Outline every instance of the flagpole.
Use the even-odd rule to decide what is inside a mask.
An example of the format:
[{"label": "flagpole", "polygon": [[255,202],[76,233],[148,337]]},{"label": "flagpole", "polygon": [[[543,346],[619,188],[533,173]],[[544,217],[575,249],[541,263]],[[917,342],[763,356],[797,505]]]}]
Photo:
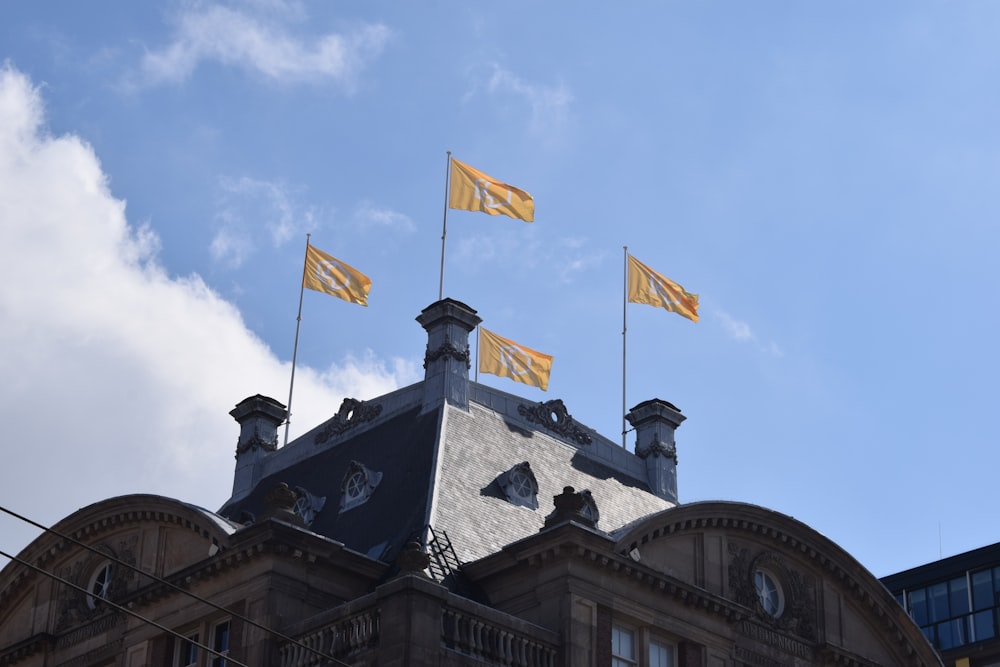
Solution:
[{"label": "flagpole", "polygon": [[476,344],[476,359],[475,378],[474,382],[478,383],[479,369],[480,340],[481,332],[481,327],[477,324],[476,331],[477,329]]},{"label": "flagpole", "polygon": [[297,358],[297,350],[301,320],[301,316],[305,283],[305,276],[309,245],[311,234],[307,233],[306,253],[303,264],[303,280],[301,281],[300,296],[296,321],[296,330],[293,350],[293,354],[289,395],[287,406],[287,414],[285,424],[284,445],[288,444],[290,422],[292,414],[291,410],[295,371]]},{"label": "flagpole", "polygon": [[445,245],[447,221],[447,215],[449,199],[450,185],[451,159],[451,151],[446,151],[447,157],[446,182],[443,221],[443,227],[441,241],[441,259],[439,285],[439,300],[443,299],[443,278],[445,262]]},{"label": "flagpole", "polygon": [[624,245],[624,279],[623,302],[623,329],[622,333],[623,339],[622,370],[622,447],[626,449],[626,404],[626,354],[627,310],[628,282],[628,248]]}]

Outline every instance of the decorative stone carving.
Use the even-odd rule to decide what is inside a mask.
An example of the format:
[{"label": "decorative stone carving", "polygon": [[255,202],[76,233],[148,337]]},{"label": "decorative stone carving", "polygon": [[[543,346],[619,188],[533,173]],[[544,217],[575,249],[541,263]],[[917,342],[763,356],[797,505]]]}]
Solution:
[{"label": "decorative stone carving", "polygon": [[671,458],[676,465],[678,461],[676,447],[673,443],[662,443],[659,438],[655,436],[648,446],[641,446],[636,448],[635,452],[638,457],[645,459],[650,456],[657,457],[662,456],[666,458]]},{"label": "decorative stone carving", "polygon": [[[729,543],[730,562],[729,573],[730,588],[735,601],[754,610],[754,617],[758,622],[782,631],[797,635],[805,640],[815,641],[817,637],[816,626],[817,609],[815,583],[814,578],[791,567],[783,557],[768,551],[761,551],[754,556],[749,548]],[[766,571],[776,577],[783,590],[784,608],[781,614],[777,616],[766,613],[761,604],[754,583],[755,573],[762,570]]]},{"label": "decorative stone carving", "polygon": [[261,436],[259,427],[255,427],[253,436],[241,443],[239,438],[237,445],[236,454],[237,456],[248,451],[259,448],[267,452],[274,452],[277,448],[277,436],[275,435],[273,439],[268,439]]},{"label": "decorative stone carving", "polygon": [[471,355],[468,347],[462,349],[455,345],[450,340],[446,340],[446,342],[435,350],[427,350],[423,366],[425,371],[429,364],[444,357],[449,357],[466,364],[466,369],[471,368]]},{"label": "decorative stone carving", "polygon": [[274,518],[285,522],[304,527],[305,523],[301,516],[294,511],[297,498],[296,493],[290,489],[286,483],[282,482],[277,485],[265,496],[266,508],[261,518],[263,520]]},{"label": "decorative stone carving", "polygon": [[381,414],[384,407],[380,404],[370,404],[354,398],[345,398],[342,403],[337,413],[320,431],[315,437],[314,442],[318,445],[328,441],[333,437],[342,433],[362,423],[374,420]]},{"label": "decorative stone carving", "polygon": [[430,563],[430,556],[423,549],[419,543],[415,541],[411,541],[406,544],[396,560],[400,570],[400,575],[411,574],[416,574],[422,576],[427,577],[426,570]]},{"label": "decorative stone carving", "polygon": [[518,405],[518,413],[532,423],[536,423],[557,434],[570,439],[582,445],[589,445],[592,441],[591,435],[578,424],[569,414],[562,400],[554,399],[531,406],[523,404]]},{"label": "decorative stone carving", "polygon": [[596,527],[596,521],[589,516],[587,510],[587,499],[585,493],[589,496],[589,492],[576,492],[572,486],[566,486],[561,494],[553,497],[554,509],[552,513],[546,517],[542,530],[571,521],[591,527]]},{"label": "decorative stone carving", "polygon": [[80,588],[61,585],[58,617],[56,623],[57,632],[107,616],[114,616],[115,620],[105,620],[100,624],[87,626],[87,630],[72,634],[76,641],[81,641],[103,631],[104,627],[118,622],[118,613],[109,606],[94,602],[89,590],[92,584],[95,573],[109,566],[104,598],[113,602],[124,596],[135,577],[135,572],[130,566],[135,566],[138,535],[133,535],[118,542],[116,550],[107,544],[96,546],[97,553],[90,553],[60,570],[59,576]]}]

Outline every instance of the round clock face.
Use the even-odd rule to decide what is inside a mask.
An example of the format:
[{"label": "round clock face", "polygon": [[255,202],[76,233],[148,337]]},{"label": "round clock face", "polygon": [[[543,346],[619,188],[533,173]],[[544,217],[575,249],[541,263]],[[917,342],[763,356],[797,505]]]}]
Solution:
[{"label": "round clock face", "polygon": [[766,614],[774,618],[779,617],[783,611],[784,599],[782,590],[777,580],[768,570],[758,569],[754,574],[754,585],[758,600],[762,608]]}]

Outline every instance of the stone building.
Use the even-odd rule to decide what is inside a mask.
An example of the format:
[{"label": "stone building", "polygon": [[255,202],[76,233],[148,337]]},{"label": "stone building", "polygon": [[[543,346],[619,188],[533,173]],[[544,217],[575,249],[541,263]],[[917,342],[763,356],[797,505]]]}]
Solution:
[{"label": "stone building", "polygon": [[576,421],[559,399],[538,403],[470,381],[469,335],[481,320],[467,305],[446,298],[426,308],[417,319],[427,332],[424,380],[372,400],[347,399],[330,419],[280,449],[276,433],[287,415],[281,403],[261,395],[246,398],[230,413],[240,425],[232,496],[216,513],[169,498],[142,495],[113,498],[79,510],[34,541],[0,573],[0,667],[251,665],[455,665],[702,667],[838,665],[941,665],[939,658],[910,618],[871,573],[830,540],[790,517],[748,504],[725,502],[678,503],[675,432],[685,418],[677,407],[659,398],[641,402],[627,416],[635,432],[634,454]]}]

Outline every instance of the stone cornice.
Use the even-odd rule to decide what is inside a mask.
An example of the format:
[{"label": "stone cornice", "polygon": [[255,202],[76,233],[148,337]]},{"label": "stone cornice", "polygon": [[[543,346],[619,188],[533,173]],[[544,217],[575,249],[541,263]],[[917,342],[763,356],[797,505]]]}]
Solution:
[{"label": "stone cornice", "polygon": [[750,610],[729,600],[632,560],[616,552],[612,541],[605,535],[574,523],[559,526],[511,545],[501,553],[464,566],[464,572],[475,579],[499,576],[517,566],[540,568],[572,558],[632,580],[649,589],[670,597],[685,605],[697,607],[730,621],[739,620],[750,616]]},{"label": "stone cornice", "polygon": [[[165,578],[169,582],[181,588],[190,588],[195,582],[209,580],[226,572],[243,567],[262,557],[271,556],[301,560],[304,564],[334,567],[340,570],[349,570],[373,583],[381,579],[390,566],[345,548],[342,544],[277,520],[268,520],[247,528],[234,535],[228,548],[214,556],[198,562]],[[179,593],[169,586],[155,581],[137,590],[125,598],[125,603],[146,604]]]}]

